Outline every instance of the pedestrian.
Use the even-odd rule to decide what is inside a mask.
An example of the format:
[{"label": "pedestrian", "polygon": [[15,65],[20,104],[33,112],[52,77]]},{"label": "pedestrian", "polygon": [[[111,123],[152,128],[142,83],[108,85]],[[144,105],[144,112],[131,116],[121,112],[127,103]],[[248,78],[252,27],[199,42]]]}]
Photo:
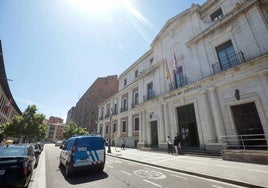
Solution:
[{"label": "pedestrian", "polygon": [[181,142],[181,138],[178,134],[177,139],[178,137],[178,154],[181,154],[182,143]]},{"label": "pedestrian", "polygon": [[179,141],[178,137],[177,135],[174,139],[174,146],[176,154],[178,155]]},{"label": "pedestrian", "polygon": [[126,141],[123,137],[121,140],[121,149],[125,150],[123,149],[125,149]]},{"label": "pedestrian", "polygon": [[169,154],[173,154],[172,147],[173,146],[172,141],[169,135],[167,138],[168,154],[169,152]]}]

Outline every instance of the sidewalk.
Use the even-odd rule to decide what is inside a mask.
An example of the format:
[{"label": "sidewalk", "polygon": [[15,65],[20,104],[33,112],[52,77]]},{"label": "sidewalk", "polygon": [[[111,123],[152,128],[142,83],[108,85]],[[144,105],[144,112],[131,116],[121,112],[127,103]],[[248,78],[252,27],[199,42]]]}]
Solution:
[{"label": "sidewalk", "polygon": [[229,161],[225,161],[220,158],[214,157],[204,157],[188,155],[171,155],[167,153],[152,151],[144,151],[136,149],[128,148],[125,150],[121,150],[120,148],[114,149],[116,148],[112,147],[111,148],[112,153],[107,153],[107,155],[141,163],[150,165],[171,170],[199,176],[203,177],[222,181],[239,185],[249,187],[264,187],[268,188],[268,165],[264,165],[258,164],[237,162]]}]

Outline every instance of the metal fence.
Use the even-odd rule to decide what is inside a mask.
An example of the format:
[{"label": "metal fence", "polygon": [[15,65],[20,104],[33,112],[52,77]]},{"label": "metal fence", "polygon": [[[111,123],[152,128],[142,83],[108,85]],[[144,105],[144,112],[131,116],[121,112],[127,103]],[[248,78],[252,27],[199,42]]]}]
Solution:
[{"label": "metal fence", "polygon": [[246,134],[242,135],[230,135],[222,136],[223,143],[224,149],[234,149],[253,150],[268,150],[268,146],[267,144],[268,138],[268,134]]}]

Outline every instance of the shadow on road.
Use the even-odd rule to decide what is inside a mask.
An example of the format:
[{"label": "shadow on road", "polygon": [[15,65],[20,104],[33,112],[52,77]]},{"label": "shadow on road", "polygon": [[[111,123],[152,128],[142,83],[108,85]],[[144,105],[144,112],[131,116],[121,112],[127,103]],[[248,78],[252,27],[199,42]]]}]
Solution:
[{"label": "shadow on road", "polygon": [[65,180],[69,183],[74,185],[79,184],[90,182],[91,182],[107,178],[109,176],[104,172],[99,172],[92,170],[88,170],[80,171],[76,172],[70,177],[69,178],[65,176],[65,167],[61,166],[60,168],[59,166],[60,171],[65,178]]}]

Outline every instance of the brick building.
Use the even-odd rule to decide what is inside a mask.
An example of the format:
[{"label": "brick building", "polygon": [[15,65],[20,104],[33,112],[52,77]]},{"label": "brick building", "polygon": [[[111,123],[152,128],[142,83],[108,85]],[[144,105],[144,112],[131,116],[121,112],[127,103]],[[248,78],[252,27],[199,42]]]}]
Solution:
[{"label": "brick building", "polygon": [[68,118],[69,120],[71,116],[73,117],[75,122],[78,126],[86,128],[89,132],[96,132],[97,130],[98,105],[104,101],[106,99],[118,92],[118,80],[117,75],[112,75],[110,76],[97,78],[96,80],[84,94],[79,100],[76,105],[76,106],[69,110],[70,114],[68,112],[69,118]]},{"label": "brick building", "polygon": [[48,126],[47,136],[46,137],[46,141],[54,142],[58,140],[62,140],[63,138],[63,134],[62,134],[64,126],[63,119],[59,118],[60,117],[55,117],[51,116],[48,120],[45,120],[45,122]]}]

